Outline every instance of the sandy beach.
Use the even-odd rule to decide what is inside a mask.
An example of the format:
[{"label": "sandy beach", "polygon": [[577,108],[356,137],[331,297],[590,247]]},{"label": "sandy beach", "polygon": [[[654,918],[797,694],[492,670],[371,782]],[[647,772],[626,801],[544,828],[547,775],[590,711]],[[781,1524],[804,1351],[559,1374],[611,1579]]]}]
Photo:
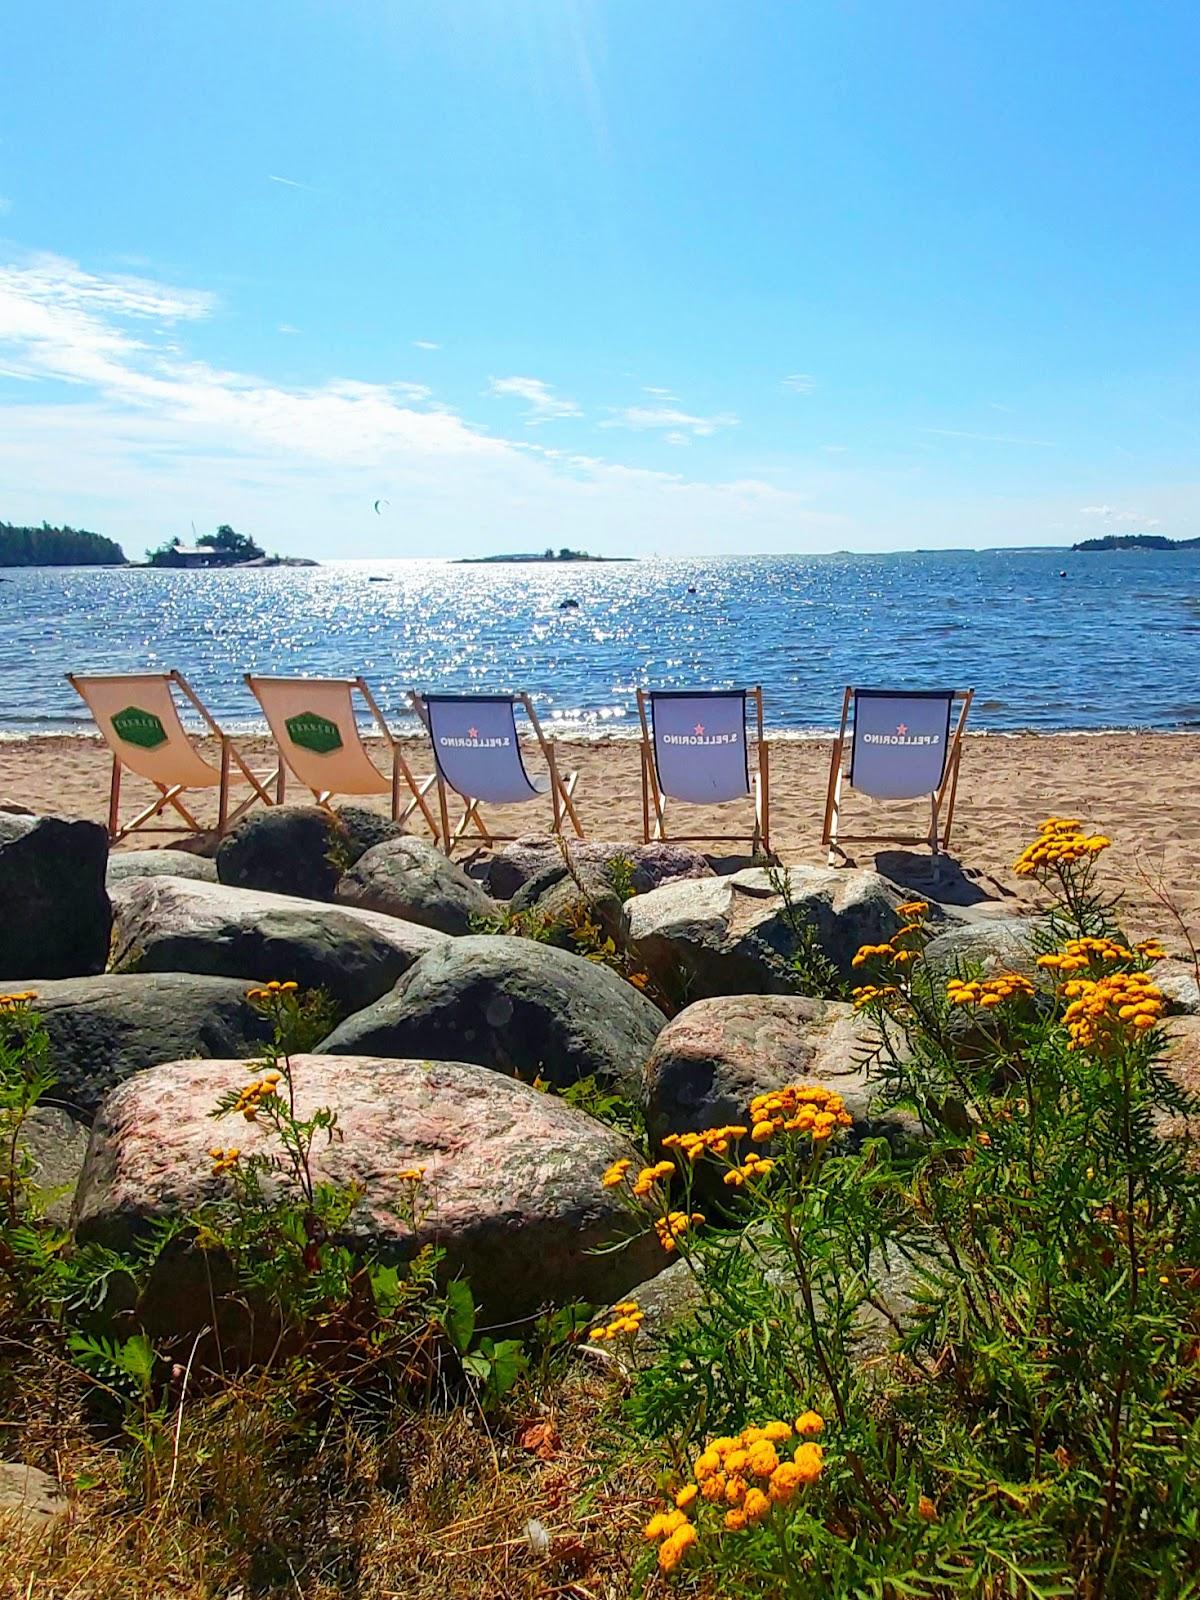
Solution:
[{"label": "sandy beach", "polygon": [[[1200,886],[1195,865],[1200,833],[1200,735],[1143,734],[986,736],[967,739],[951,853],[978,890],[1022,906],[1030,900],[1030,889],[1012,876],[1011,863],[1039,819],[1050,813],[1078,815],[1114,839],[1105,862],[1106,877],[1125,891],[1131,932],[1158,932],[1177,943],[1178,931],[1155,901],[1152,885],[1165,887],[1194,931],[1200,931]],[[37,738],[0,744],[0,797],[46,812],[104,820],[107,814],[110,761],[98,739],[82,737]],[[560,765],[579,770],[577,804],[588,836],[609,840],[640,840],[641,814],[638,745],[631,739],[559,744]],[[785,862],[821,862],[820,834],[830,750],[828,742],[779,740],[771,748],[772,844]],[[922,807],[877,807],[849,792],[843,808],[843,832],[920,831],[924,820]],[[923,864],[918,851],[901,861],[890,846],[847,846],[855,860],[920,884]],[[749,802],[709,813],[677,808],[675,830],[686,834],[704,827],[731,832],[749,822]],[[491,813],[501,832],[540,832],[549,817],[549,802]],[[266,738],[245,738],[238,744],[257,773],[273,771],[273,747]],[[122,801],[129,808],[150,798],[152,790],[126,774]],[[418,775],[431,771],[428,747],[415,740],[406,746],[407,757]],[[167,844],[169,835],[140,835],[122,848]],[[215,814],[215,804],[202,794],[194,807],[203,822]],[[300,803],[307,795],[293,779],[287,798]],[[369,802],[383,810],[384,798]]]}]

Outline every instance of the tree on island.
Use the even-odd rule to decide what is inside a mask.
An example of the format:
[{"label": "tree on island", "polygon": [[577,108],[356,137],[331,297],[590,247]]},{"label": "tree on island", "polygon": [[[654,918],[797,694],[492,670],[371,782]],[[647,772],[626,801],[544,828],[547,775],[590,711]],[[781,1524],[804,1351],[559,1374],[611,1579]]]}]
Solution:
[{"label": "tree on island", "polygon": [[0,522],[0,566],[34,566],[119,565],[124,563],[125,557],[120,545],[109,539],[91,532],[66,526],[53,527],[44,522],[40,528],[18,526]]},{"label": "tree on island", "polygon": [[[196,539],[196,548],[212,552],[208,564],[214,566],[229,566],[261,558],[266,554],[252,537],[239,533],[228,524],[221,524],[215,533],[202,535]],[[147,560],[152,567],[178,567],[188,564],[185,554],[181,552],[181,539],[175,536],[156,549],[147,551]]]},{"label": "tree on island", "polygon": [[197,540],[197,545],[207,547],[229,556],[232,561],[245,561],[262,558],[266,553],[251,537],[239,533],[229,525],[225,524],[219,526],[215,534],[202,535]]}]

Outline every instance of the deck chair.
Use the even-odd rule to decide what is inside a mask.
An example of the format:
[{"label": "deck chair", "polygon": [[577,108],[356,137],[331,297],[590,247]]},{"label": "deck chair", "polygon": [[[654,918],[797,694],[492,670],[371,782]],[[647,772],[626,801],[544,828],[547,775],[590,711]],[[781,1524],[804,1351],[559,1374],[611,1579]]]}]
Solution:
[{"label": "deck chair", "polygon": [[[436,842],[439,836],[436,821],[426,797],[435,780],[435,775],[416,780],[365,679],[318,679],[262,677],[246,673],[245,681],[261,706],[280,753],[277,800],[283,803],[288,770],[311,792],[318,806],[330,811],[332,796],[391,794],[391,819],[403,823],[419,809]],[[359,693],[390,750],[391,773],[381,773],[367,751],[358,728],[353,693]]]},{"label": "deck chair", "polygon": [[[750,838],[752,853],[770,852],[769,773],[769,746],[764,736],[762,689],[727,691],[638,691],[637,700],[642,732],[641,754],[644,840],[667,839],[666,808],[669,799],[700,805],[720,804],[754,795],[754,823]],[[746,833],[671,835],[685,841],[742,842]],[[756,770],[751,774],[746,702],[753,704],[756,718]]]},{"label": "deck chair", "polygon": [[[847,842],[927,843],[935,856],[944,853],[951,835],[963,736],[974,690],[898,691],[846,687],[840,726],[832,753],[823,836],[831,867],[843,853],[838,838],[843,782],[873,799],[907,801],[930,798],[930,826],[925,837],[890,835],[840,835]],[[849,769],[843,772],[848,722],[854,714],[849,743]]]},{"label": "deck chair", "polygon": [[[522,804],[549,795],[552,801],[554,834],[561,835],[568,823],[578,838],[585,837],[573,799],[578,773],[559,773],[553,740],[545,736],[528,695],[411,695],[409,700],[428,731],[436,764],[443,847],[448,855],[471,828],[488,846],[517,836],[496,834],[480,816],[479,804],[498,805]],[[516,722],[516,705],[522,705],[547,764],[547,776],[530,776],[523,760]],[[452,828],[447,791],[452,789],[464,802],[465,810]]]},{"label": "deck chair", "polygon": [[[136,830],[173,834],[184,831],[179,825],[149,826],[168,806],[180,816],[189,832],[206,832],[180,797],[192,790],[218,789],[218,836],[223,835],[258,799],[270,806],[271,795],[179,671],[172,672],[113,675],[67,674],[68,680],[87,705],[113,757],[108,824],[109,843],[117,843]],[[154,785],[160,797],[124,824],[120,821],[121,778],[125,768]],[[196,710],[209,733],[220,742],[220,766],[214,766],[200,754],[181,721],[175,690]],[[231,813],[229,792],[232,767],[236,767],[254,792]]]}]

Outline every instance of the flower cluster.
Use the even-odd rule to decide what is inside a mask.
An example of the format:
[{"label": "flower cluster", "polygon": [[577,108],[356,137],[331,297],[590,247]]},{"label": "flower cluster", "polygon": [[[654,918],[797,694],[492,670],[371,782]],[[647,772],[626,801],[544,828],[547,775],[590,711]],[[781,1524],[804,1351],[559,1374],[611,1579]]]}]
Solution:
[{"label": "flower cluster", "polygon": [[635,1301],[624,1301],[613,1306],[614,1317],[611,1321],[591,1329],[588,1336],[593,1341],[611,1341],[624,1336],[633,1336],[637,1334],[645,1315]]},{"label": "flower cluster", "polygon": [[626,1176],[632,1166],[632,1159],[622,1158],[612,1164],[604,1173],[601,1181],[604,1188],[612,1188],[621,1186],[626,1181]]},{"label": "flower cluster", "polygon": [[1070,1003],[1063,1015],[1069,1034],[1069,1050],[1092,1049],[1102,1052],[1127,1040],[1131,1035],[1151,1029],[1162,1015],[1165,1003],[1163,995],[1145,972],[1108,974],[1095,980],[1074,979],[1063,986],[1063,993]]},{"label": "flower cluster", "polygon": [[421,1183],[424,1179],[426,1170],[425,1166],[416,1166],[399,1170],[396,1174],[397,1181],[415,1185]]},{"label": "flower cluster", "polygon": [[262,1104],[279,1093],[279,1084],[282,1075],[277,1069],[270,1069],[261,1078],[253,1080],[239,1091],[238,1097],[231,1109],[235,1113],[240,1113],[249,1122],[255,1121]]},{"label": "flower cluster", "polygon": [[209,1148],[208,1154],[213,1161],[212,1176],[220,1176],[236,1167],[241,1153],[239,1148],[235,1147],[224,1149],[220,1147]]},{"label": "flower cluster", "polygon": [[26,990],[12,993],[0,994],[0,1010],[7,1011],[14,1011],[22,1009],[37,998],[37,992],[32,990]]},{"label": "flower cluster", "polygon": [[706,1154],[723,1155],[728,1151],[730,1143],[744,1137],[749,1130],[745,1125],[726,1125],[695,1132],[668,1135],[661,1141],[665,1148],[678,1149],[689,1162],[694,1162]]},{"label": "flower cluster", "polygon": [[[1107,964],[1130,963],[1135,960],[1135,951],[1107,937],[1081,937],[1067,940],[1060,951],[1040,956],[1037,960],[1038,967],[1062,973],[1069,973]],[[1143,953],[1140,946],[1137,953]]]},{"label": "flower cluster", "polygon": [[759,1156],[757,1152],[751,1151],[747,1155],[741,1165],[733,1167],[724,1174],[723,1181],[726,1186],[735,1188],[743,1186],[746,1182],[767,1177],[773,1171],[776,1164],[773,1159]]},{"label": "flower cluster", "polygon": [[807,1135],[817,1144],[829,1139],[837,1130],[851,1128],[853,1119],[846,1110],[841,1096],[819,1085],[793,1085],[755,1097],[750,1106],[751,1138],[756,1142],[765,1142],[777,1134],[799,1132]]},{"label": "flower cluster", "polygon": [[662,1248],[669,1253],[677,1251],[679,1239],[689,1231],[702,1225],[705,1220],[704,1215],[698,1212],[689,1213],[678,1211],[671,1211],[654,1221],[655,1230]]},{"label": "flower cluster", "polygon": [[291,981],[285,982],[271,981],[266,986],[252,988],[247,991],[246,998],[252,1002],[269,1002],[281,996],[296,992],[298,988],[298,983]]},{"label": "flower cluster", "polygon": [[642,1167],[632,1185],[632,1194],[639,1199],[649,1196],[663,1181],[674,1176],[676,1170],[674,1162],[670,1160],[663,1160],[651,1166]]},{"label": "flower cluster", "polygon": [[947,998],[951,1004],[992,1009],[1013,998],[1031,998],[1036,991],[1030,980],[1019,974],[1007,973],[985,980],[968,980],[950,979],[947,983]]},{"label": "flower cluster", "polygon": [[876,1002],[884,1003],[899,998],[900,990],[894,985],[865,985],[856,987],[851,991],[855,1009],[860,1010]]},{"label": "flower cluster", "polygon": [[[671,1572],[699,1535],[686,1513],[702,1503],[721,1509],[723,1528],[733,1533],[763,1523],[776,1507],[786,1507],[803,1488],[816,1482],[823,1469],[823,1449],[815,1440],[825,1426],[818,1412],[806,1411],[792,1424],[779,1420],[745,1428],[738,1436],[720,1437],[709,1443],[693,1462],[693,1478],[676,1493],[674,1507],[653,1517],[643,1531],[650,1541],[660,1540],[659,1567]],[[799,1440],[789,1458],[779,1452],[797,1436]]]},{"label": "flower cluster", "polygon": [[1089,835],[1082,831],[1080,819],[1050,817],[1040,824],[1037,838],[1022,851],[1013,868],[1017,876],[1034,876],[1081,862],[1092,860],[1112,843],[1105,835]]},{"label": "flower cluster", "polygon": [[928,902],[921,901],[913,901],[902,904],[896,908],[897,914],[910,922],[918,922],[926,916],[929,910]]}]

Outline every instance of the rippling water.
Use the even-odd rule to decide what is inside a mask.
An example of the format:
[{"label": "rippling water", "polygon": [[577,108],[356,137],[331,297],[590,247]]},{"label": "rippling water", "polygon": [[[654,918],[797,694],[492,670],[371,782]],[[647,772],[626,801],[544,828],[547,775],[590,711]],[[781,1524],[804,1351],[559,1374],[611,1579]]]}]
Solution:
[{"label": "rippling water", "polygon": [[86,711],[63,678],[67,672],[180,668],[231,731],[262,726],[241,674],[366,675],[398,729],[412,724],[403,699],[407,689],[526,690],[563,732],[633,732],[635,687],[762,685],[771,728],[798,733],[832,728],[846,682],[903,686],[976,686],[975,727],[991,730],[1200,727],[1200,552],[1074,553],[1050,550],[641,562],[590,566],[462,566],[435,561],[331,563],[318,568],[195,573],[112,569],[9,569],[0,588],[0,732],[67,731],[88,727]]}]

